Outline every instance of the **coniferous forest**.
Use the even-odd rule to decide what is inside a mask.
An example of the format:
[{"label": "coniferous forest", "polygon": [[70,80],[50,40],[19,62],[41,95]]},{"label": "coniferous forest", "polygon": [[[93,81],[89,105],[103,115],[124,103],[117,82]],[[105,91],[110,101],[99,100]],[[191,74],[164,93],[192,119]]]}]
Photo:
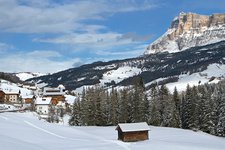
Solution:
[{"label": "coniferous forest", "polygon": [[175,87],[173,93],[170,93],[166,86],[162,85],[158,87],[156,83],[149,91],[145,89],[142,79],[138,78],[133,81],[133,86],[119,89],[117,88],[113,88],[105,90],[103,87],[96,86],[91,88],[84,89],[81,97],[74,103],[72,116],[69,121],[69,125],[84,126],[105,126],[116,125],[120,123],[146,122],[150,125],[167,127],[171,127],[189,129],[196,131],[200,130],[207,133],[219,136],[225,136],[225,81],[220,82],[217,84],[207,84],[191,87],[187,84],[186,91],[179,93]]}]

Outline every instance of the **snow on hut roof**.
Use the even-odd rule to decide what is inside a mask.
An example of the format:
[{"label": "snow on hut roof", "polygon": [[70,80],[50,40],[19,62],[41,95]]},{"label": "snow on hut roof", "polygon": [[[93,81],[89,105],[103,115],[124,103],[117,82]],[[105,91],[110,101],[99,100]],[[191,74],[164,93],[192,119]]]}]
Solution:
[{"label": "snow on hut roof", "polygon": [[116,129],[120,128],[122,131],[122,132],[126,132],[139,131],[146,131],[150,130],[148,124],[145,122],[142,122],[138,123],[124,123],[118,124],[118,125]]}]

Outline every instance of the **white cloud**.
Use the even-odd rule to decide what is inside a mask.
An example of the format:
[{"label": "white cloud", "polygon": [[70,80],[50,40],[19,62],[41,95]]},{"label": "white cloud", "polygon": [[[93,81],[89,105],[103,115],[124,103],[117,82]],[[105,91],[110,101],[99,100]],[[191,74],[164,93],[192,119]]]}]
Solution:
[{"label": "white cloud", "polygon": [[14,48],[13,46],[5,43],[1,43],[0,41],[0,52],[7,52],[5,51],[10,50]]},{"label": "white cloud", "polygon": [[47,50],[43,51],[41,51],[35,50],[37,51],[33,51],[27,54],[25,54],[29,57],[38,58],[42,57],[43,58],[58,57],[63,56],[61,54],[55,51],[49,51],[51,50],[45,51]]},{"label": "white cloud", "polygon": [[141,44],[143,45],[134,46],[134,47],[127,50],[127,49],[119,51],[109,51],[99,50],[95,53],[101,56],[111,56],[115,57],[115,55],[118,59],[118,57],[121,58],[136,57],[141,55],[139,54],[142,54],[144,50],[147,46],[146,44]]},{"label": "white cloud", "polygon": [[[108,31],[109,29],[105,26],[100,24],[88,23],[91,20],[102,20],[116,13],[120,13],[147,10],[155,6],[147,0],[143,1],[135,0],[75,0],[77,1],[69,0],[62,1],[48,0],[0,0],[0,32],[11,33],[23,33],[32,35],[33,41],[38,42],[43,42],[56,44],[60,44],[68,46],[75,47],[74,49],[89,50],[96,50],[93,52],[103,56],[110,54],[114,56],[123,56],[138,52],[138,50],[132,50],[128,52],[117,53],[110,50],[122,46],[142,44],[141,38],[138,35],[124,34]],[[82,64],[82,62],[79,58],[63,60],[66,56],[66,54],[62,54],[52,50],[44,51],[20,52],[10,53],[6,52],[13,49],[13,51],[19,50],[5,43],[0,43],[0,52],[4,52],[5,56],[1,58],[0,70],[11,72],[26,71],[48,73],[56,72],[65,69]],[[45,36],[47,38],[36,38],[37,36],[41,37]],[[56,58],[62,61],[57,61],[52,58]],[[49,35],[48,33],[54,33]],[[107,49],[110,52],[106,52]]]},{"label": "white cloud", "polygon": [[[59,56],[60,55],[55,52],[53,52],[49,51],[45,52],[33,51],[35,52],[27,53],[28,54],[20,53],[8,55],[2,58],[1,57],[0,70],[4,70],[4,72],[28,72],[26,71],[35,72],[48,73],[52,73],[64,70],[70,68],[72,68],[74,64],[82,63],[80,62],[82,61],[78,58],[71,59],[67,60],[59,61],[49,59],[49,57],[55,56],[55,54]],[[43,55],[40,54],[43,53]]]},{"label": "white cloud", "polygon": [[142,45],[143,43],[151,38],[151,35],[142,36],[134,33],[121,34],[117,33],[109,32],[105,32],[107,33],[92,33],[72,34],[68,34],[54,38],[38,39],[33,39],[33,41],[38,42],[42,42],[58,44],[68,44],[73,45],[76,47],[76,51],[80,47],[84,50],[88,48],[88,49],[97,50],[105,50],[115,48],[117,48],[121,46],[130,46],[138,44]]},{"label": "white cloud", "polygon": [[[31,33],[65,33],[83,30],[83,28],[86,24],[81,21],[92,19],[103,19],[107,16],[115,13],[124,12],[137,11],[149,9],[153,7],[154,5],[147,1],[129,0],[109,0],[105,1],[97,0],[84,0],[71,1],[66,3],[60,4],[55,1],[35,0],[0,0],[0,31],[8,32]],[[97,26],[93,24],[92,27]]]}]

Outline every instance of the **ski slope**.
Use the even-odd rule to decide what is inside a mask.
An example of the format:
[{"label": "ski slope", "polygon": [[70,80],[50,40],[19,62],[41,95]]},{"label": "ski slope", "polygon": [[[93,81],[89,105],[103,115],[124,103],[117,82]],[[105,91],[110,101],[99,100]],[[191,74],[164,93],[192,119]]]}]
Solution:
[{"label": "ski slope", "polygon": [[146,141],[127,143],[117,140],[117,132],[114,127],[71,127],[65,124],[51,124],[46,122],[42,120],[38,120],[36,115],[32,113],[0,113],[0,149],[5,150],[74,150],[138,150],[136,149],[145,150],[150,150],[148,149],[157,150],[224,150],[225,144],[225,138],[218,137],[210,135],[200,132],[195,132],[187,130],[169,128],[155,127],[150,126],[150,139]]}]

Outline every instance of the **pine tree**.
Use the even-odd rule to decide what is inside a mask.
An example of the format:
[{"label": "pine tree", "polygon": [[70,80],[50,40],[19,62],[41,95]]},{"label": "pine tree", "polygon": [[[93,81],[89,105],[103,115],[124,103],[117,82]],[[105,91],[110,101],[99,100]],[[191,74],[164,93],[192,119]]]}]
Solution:
[{"label": "pine tree", "polygon": [[87,125],[95,125],[95,121],[96,107],[95,102],[96,104],[96,99],[94,94],[95,94],[94,88],[92,87],[93,88],[88,88],[86,92],[86,99],[87,105],[86,103],[87,107],[86,105],[87,109],[87,115],[86,113],[87,117],[86,115],[87,121]]},{"label": "pine tree", "polygon": [[95,103],[95,116],[94,114],[95,118],[94,116],[95,120],[95,125],[100,126],[104,124],[102,109],[102,100],[101,98],[102,94],[101,94],[103,89],[102,89],[98,87],[96,87],[95,90],[95,100],[96,98]]},{"label": "pine tree", "polygon": [[199,128],[199,114],[200,116],[199,111],[199,97],[198,90],[196,86],[194,86],[191,88],[190,103],[190,110],[189,114],[190,112],[189,129],[196,130],[200,129]]},{"label": "pine tree", "polygon": [[126,87],[125,89],[123,89],[119,92],[120,94],[120,109],[119,107],[120,112],[119,121],[120,123],[124,123],[128,122],[128,114],[129,116],[128,112],[129,114],[128,110],[129,112],[128,108],[129,102],[128,97],[129,99],[128,90]]},{"label": "pine tree", "polygon": [[213,127],[213,124],[211,118],[212,106],[210,105],[211,103],[211,99],[210,95],[211,95],[209,91],[207,90],[206,85],[205,85],[201,87],[201,94],[199,106],[200,104],[200,106],[198,110],[199,110],[199,115],[200,119],[199,123],[200,129],[201,130],[205,132],[210,133],[210,131]]},{"label": "pine tree", "polygon": [[181,100],[180,100],[178,92],[176,86],[174,89],[172,101],[172,106],[173,104],[172,109],[173,109],[172,112],[172,121],[173,119],[172,123],[173,121],[172,127],[180,128],[181,126],[181,125],[180,111],[182,110],[180,110],[181,104]]},{"label": "pine tree", "polygon": [[74,125],[78,126],[82,125],[81,116],[81,104],[79,96],[78,99],[74,102],[73,107],[73,109],[71,117],[69,120],[69,125],[74,126],[76,126]]},{"label": "pine tree", "polygon": [[157,86],[155,86],[151,88],[150,97],[150,124],[153,125],[157,126],[161,125],[161,119],[162,121],[160,111],[160,106],[158,98],[159,95],[157,90],[156,87]]},{"label": "pine tree", "polygon": [[218,122],[217,127],[217,134],[218,136],[222,136],[225,137],[225,94],[222,94],[221,100],[219,106],[218,110],[219,110]]},{"label": "pine tree", "polygon": [[80,104],[81,110],[80,111],[82,124],[81,122],[82,125],[87,125],[88,120],[87,116],[88,112],[88,104],[86,96],[86,89],[83,88],[81,99]]},{"label": "pine tree", "polygon": [[116,89],[112,88],[111,93],[110,99],[111,99],[110,114],[110,119],[112,123],[112,125],[117,125],[119,121],[119,108],[118,97],[118,93]]},{"label": "pine tree", "polygon": [[184,98],[183,96],[182,103],[182,128],[186,129],[190,129],[190,125],[192,122],[191,123],[192,107],[192,94],[191,89],[189,85],[187,85],[185,96]]},{"label": "pine tree", "polygon": [[139,122],[144,121],[144,117],[145,115],[143,111],[144,111],[144,88],[145,90],[143,79],[140,77],[136,77],[135,79],[134,77],[133,84],[133,91],[132,89],[133,94],[131,95],[133,95],[132,99],[134,106],[133,104],[133,109],[132,109],[134,122]]},{"label": "pine tree", "polygon": [[160,111],[162,119],[161,122],[163,127],[164,126],[171,126],[172,122],[172,106],[173,108],[172,104],[168,89],[167,88],[165,85],[162,85],[160,89],[160,106],[161,104],[160,109]]}]

